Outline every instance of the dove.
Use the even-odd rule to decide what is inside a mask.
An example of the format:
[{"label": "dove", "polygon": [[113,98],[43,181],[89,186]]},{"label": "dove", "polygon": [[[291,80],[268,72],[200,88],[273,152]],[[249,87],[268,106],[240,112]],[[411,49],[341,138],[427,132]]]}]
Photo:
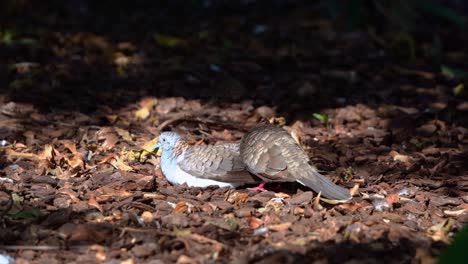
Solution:
[{"label": "dove", "polygon": [[228,143],[217,145],[204,145],[190,146],[179,134],[172,132],[164,132],[159,135],[158,141],[154,148],[161,148],[162,150],[160,165],[163,173],[170,183],[175,184],[181,184],[185,183],[190,187],[206,187],[212,185],[216,185],[220,187],[229,187],[234,188],[246,184],[259,182],[258,178],[249,173],[245,168],[245,166],[240,157],[239,150],[239,143]]},{"label": "dove", "polygon": [[266,182],[298,182],[317,192],[321,192],[322,196],[335,200],[350,200],[351,196],[348,190],[336,185],[327,178],[319,173],[316,168],[311,165],[308,156],[301,147],[286,130],[277,127],[273,125],[260,125],[255,127],[245,134],[240,143],[240,153],[242,160],[249,171]]}]

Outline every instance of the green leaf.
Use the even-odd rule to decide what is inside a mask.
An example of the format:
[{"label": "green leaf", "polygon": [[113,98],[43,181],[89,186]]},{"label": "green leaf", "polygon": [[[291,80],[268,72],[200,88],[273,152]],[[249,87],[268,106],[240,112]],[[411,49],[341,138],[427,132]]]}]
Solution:
[{"label": "green leaf", "polygon": [[468,73],[465,71],[451,67],[445,66],[447,65],[441,65],[441,72],[445,75],[450,78],[463,78],[467,77]]},{"label": "green leaf", "polygon": [[329,119],[328,120],[328,115],[324,114],[315,113],[314,112],[313,117],[321,122],[321,123],[326,124],[328,123]]},{"label": "green leaf", "polygon": [[15,214],[13,214],[9,215],[10,218],[17,219],[32,219],[37,217],[41,215],[40,211],[38,209],[32,208],[34,209],[24,210]]},{"label": "green leaf", "polygon": [[456,235],[453,243],[444,251],[439,260],[439,263],[444,264],[461,263],[465,263],[468,258],[468,253],[467,249],[468,241],[468,225],[464,225],[466,226]]},{"label": "green leaf", "polygon": [[467,21],[466,17],[463,16],[458,13],[454,10],[442,4],[437,3],[433,1],[423,0],[418,0],[418,7],[422,9],[423,11],[435,16],[438,17],[445,19],[457,25],[463,29],[467,29]]},{"label": "green leaf", "polygon": [[458,96],[462,94],[464,90],[464,85],[465,84],[461,83],[459,84],[455,87],[453,89],[453,94],[456,96]]},{"label": "green leaf", "polygon": [[185,46],[188,44],[187,40],[186,40],[182,38],[171,36],[159,34],[155,34],[154,38],[155,40],[160,46],[172,48],[178,46]]}]

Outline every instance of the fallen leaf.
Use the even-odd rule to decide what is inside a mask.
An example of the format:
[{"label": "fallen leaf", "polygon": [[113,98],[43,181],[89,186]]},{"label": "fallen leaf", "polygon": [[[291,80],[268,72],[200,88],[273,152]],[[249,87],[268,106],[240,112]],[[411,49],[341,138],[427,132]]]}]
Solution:
[{"label": "fallen leaf", "polygon": [[299,207],[295,207],[293,211],[293,214],[296,215],[304,215],[305,210],[303,208]]},{"label": "fallen leaf", "polygon": [[133,169],[132,167],[124,163],[124,160],[117,156],[115,156],[115,159],[110,160],[110,164],[116,168],[123,171],[132,171]]},{"label": "fallen leaf", "polygon": [[307,191],[294,195],[289,201],[289,203],[293,205],[303,205],[307,204],[311,202],[313,197],[313,193],[311,191]]},{"label": "fallen leaf", "polygon": [[114,159],[116,159],[116,155],[114,154],[107,156],[102,159],[102,160],[98,162],[98,164],[102,164],[108,162],[109,162]]},{"label": "fallen leaf", "polygon": [[387,203],[390,208],[394,208],[393,207],[394,204],[399,202],[399,198],[400,199],[398,194],[390,194],[385,198],[387,202]]},{"label": "fallen leaf", "polygon": [[351,188],[350,192],[351,196],[355,196],[356,193],[357,195],[359,188],[359,184],[357,183],[352,187],[354,188]]},{"label": "fallen leaf", "polygon": [[255,229],[256,229],[263,225],[263,221],[260,219],[256,217],[249,217],[248,219],[247,217],[247,222],[250,228]]},{"label": "fallen leaf", "polygon": [[69,150],[72,154],[76,154],[77,152],[76,144],[74,143],[70,140],[61,140],[60,142],[63,144],[65,148]]},{"label": "fallen leaf", "polygon": [[179,202],[175,205],[175,209],[174,207],[173,213],[176,213],[181,214],[187,212],[189,208],[187,204],[186,203],[186,202],[181,201]]},{"label": "fallen leaf", "polygon": [[226,201],[237,206],[238,206],[247,202],[248,200],[249,194],[247,193],[243,193],[236,192],[232,193],[229,193],[228,196],[225,201]]},{"label": "fallen leaf", "polygon": [[150,110],[146,108],[142,108],[138,109],[135,113],[136,118],[140,120],[143,120],[147,118],[150,114]]},{"label": "fallen leaf", "polygon": [[109,133],[105,135],[105,139],[101,146],[104,150],[108,150],[112,149],[119,140],[115,133]]},{"label": "fallen leaf", "polygon": [[102,213],[104,213],[104,211],[97,201],[96,202],[96,198],[94,194],[91,194],[88,202],[89,205],[96,208]]},{"label": "fallen leaf", "polygon": [[[140,147],[142,150],[141,155],[140,153],[140,158],[143,158],[150,154],[155,150],[155,146],[157,145],[159,137],[155,137],[155,138],[149,141]],[[156,155],[160,156],[161,154],[161,149],[159,149],[157,154]]]},{"label": "fallen leaf", "polygon": [[351,211],[352,212],[356,211],[358,209],[363,207],[363,205],[359,203],[348,203],[346,204],[341,204],[339,205],[340,207]]},{"label": "fallen leaf", "polygon": [[443,213],[448,216],[458,216],[464,214],[466,211],[466,209],[463,209],[459,210],[444,210]]},{"label": "fallen leaf", "polygon": [[152,109],[158,102],[159,101],[155,98],[151,97],[144,97],[139,103],[140,108],[135,112],[135,117],[140,120],[145,120],[149,116]]},{"label": "fallen leaf", "polygon": [[129,131],[123,129],[118,127],[114,127],[114,128],[116,132],[124,141],[131,142],[133,141],[133,139]]},{"label": "fallen leaf", "polygon": [[448,235],[455,223],[456,222],[452,219],[450,218],[445,220],[438,224],[431,226],[428,231],[428,235],[435,241],[442,241],[448,243],[449,239]]},{"label": "fallen leaf", "polygon": [[154,38],[157,44],[164,47],[173,48],[177,46],[184,46],[188,45],[188,41],[182,38],[166,35],[160,34],[156,34],[155,33]]},{"label": "fallen leaf", "polygon": [[68,195],[71,199],[72,201],[76,203],[80,201],[77,194],[73,191],[68,188],[62,188],[58,190],[59,195],[60,194],[63,194]]},{"label": "fallen leaf", "polygon": [[411,167],[413,165],[414,161],[414,159],[412,157],[405,155],[400,154],[397,152],[393,150],[389,153],[392,157],[393,157],[394,161],[399,161],[403,163],[408,167]]},{"label": "fallen leaf", "polygon": [[286,222],[284,223],[273,225],[269,225],[267,226],[269,230],[276,231],[285,231],[289,229],[291,227],[292,223],[290,222]]},{"label": "fallen leaf", "polygon": [[99,201],[102,199],[101,196],[107,197],[109,196],[114,198],[123,199],[130,197],[134,194],[124,189],[117,189],[112,187],[114,186],[107,185],[100,188],[96,189],[96,193],[98,194],[97,200]]},{"label": "fallen leaf", "polygon": [[34,160],[39,158],[36,154],[30,153],[25,153],[17,152],[11,149],[5,149],[5,153],[8,161],[13,161],[14,158],[24,158]]},{"label": "fallen leaf", "polygon": [[85,169],[84,157],[83,156],[81,153],[77,153],[71,158],[66,158],[66,160],[67,164],[71,167],[73,172],[77,172]]},{"label": "fallen leaf", "polygon": [[282,198],[282,199],[286,199],[291,197],[290,195],[282,192],[278,192],[280,193],[275,193],[275,197]]}]

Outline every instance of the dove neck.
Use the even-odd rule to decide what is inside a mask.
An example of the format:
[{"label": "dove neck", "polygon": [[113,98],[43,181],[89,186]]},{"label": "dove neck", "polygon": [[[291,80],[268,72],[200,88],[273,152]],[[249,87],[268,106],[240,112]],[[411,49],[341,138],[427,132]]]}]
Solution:
[{"label": "dove neck", "polygon": [[164,164],[168,165],[172,163],[175,165],[178,158],[189,146],[188,145],[184,140],[178,140],[174,145],[173,147],[163,149],[163,151],[161,157],[161,163]]},{"label": "dove neck", "polygon": [[177,165],[178,160],[179,158],[183,158],[183,152],[190,146],[183,140],[178,140],[171,149],[163,149],[163,151],[161,157],[161,169],[166,176],[170,176],[171,175],[175,172]]}]

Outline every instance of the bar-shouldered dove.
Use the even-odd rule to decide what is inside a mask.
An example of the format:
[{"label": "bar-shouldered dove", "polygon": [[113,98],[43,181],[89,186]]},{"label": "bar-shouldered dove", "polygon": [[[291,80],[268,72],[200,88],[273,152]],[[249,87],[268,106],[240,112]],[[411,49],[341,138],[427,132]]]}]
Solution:
[{"label": "bar-shouldered dove", "polygon": [[267,182],[279,182],[296,181],[308,187],[317,192],[321,192],[321,195],[330,199],[339,200],[347,200],[351,199],[350,193],[345,189],[335,184],[328,179],[317,172],[316,168],[309,164],[309,158],[301,147],[286,130],[272,125],[259,125],[250,130],[241,140],[240,149],[240,154],[248,170],[262,179]]},{"label": "bar-shouldered dove", "polygon": [[189,146],[187,142],[179,135],[173,132],[162,132],[158,138],[158,142],[154,148],[162,148],[161,160],[160,165],[163,173],[171,184],[181,184],[186,183],[191,187],[206,187],[210,185],[216,185],[220,187],[236,187],[246,184],[259,182],[259,179],[248,172],[240,157],[239,150],[239,143],[229,143],[217,145],[205,145]]}]

